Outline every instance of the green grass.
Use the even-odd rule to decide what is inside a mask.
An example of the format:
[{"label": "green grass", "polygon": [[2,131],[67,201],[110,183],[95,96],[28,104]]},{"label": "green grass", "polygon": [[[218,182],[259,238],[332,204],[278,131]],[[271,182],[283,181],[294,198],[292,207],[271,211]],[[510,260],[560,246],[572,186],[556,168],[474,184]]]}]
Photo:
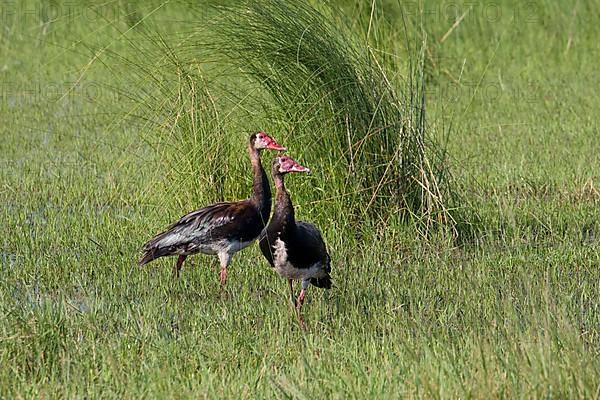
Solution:
[{"label": "green grass", "polygon": [[[452,175],[439,182],[451,215],[456,218],[458,237],[446,230],[423,232],[424,207],[396,206],[393,189],[360,192],[382,165],[369,165],[368,151],[355,160],[364,168],[353,182],[345,147],[335,145],[347,130],[340,122],[339,104],[356,120],[351,133],[358,141],[366,129],[353,97],[365,89],[332,95],[328,76],[310,82],[311,70],[300,66],[294,81],[282,81],[280,75],[267,87],[249,67],[248,58],[226,58],[227,43],[203,45],[202,27],[209,27],[220,38],[228,37],[215,24],[222,10],[177,4],[140,3],[135,14],[86,18],[8,17],[0,37],[1,117],[0,224],[0,398],[360,398],[405,397],[438,398],[600,398],[600,206],[600,177],[597,80],[598,28],[593,24],[593,2],[536,4],[533,23],[510,17],[512,2],[499,2],[504,18],[489,22],[477,7],[441,42],[453,24],[434,12],[423,17],[405,8],[405,22],[397,2],[347,2],[339,4],[344,13],[318,8],[340,32],[335,38],[357,50],[349,62],[361,66],[359,84],[376,71],[365,67],[362,51],[368,44],[388,79],[401,113],[386,112],[384,118],[409,117],[415,74],[421,49],[425,66],[427,156],[437,164],[437,150],[446,146],[449,158],[439,165]],[[234,257],[226,295],[220,294],[216,261],[204,255],[192,258],[177,282],[171,277],[172,260],[160,260],[140,270],[136,264],[142,243],[185,212],[217,200],[245,198],[250,190],[249,162],[244,149],[247,132],[262,128],[290,149],[290,153],[315,171],[310,177],[293,176],[287,180],[300,218],[318,223],[330,248],[335,288],[327,292],[310,288],[305,311],[308,329],[301,332],[287,301],[287,284],[270,269],[255,245]],[[308,89],[298,105],[291,89],[304,81]],[[452,102],[442,93],[450,85],[462,95]],[[487,87],[501,88],[494,101],[481,94]],[[360,212],[379,194],[376,212]],[[255,64],[267,68],[272,56],[261,46],[265,58]],[[57,101],[53,91],[57,83],[68,95]]]}]

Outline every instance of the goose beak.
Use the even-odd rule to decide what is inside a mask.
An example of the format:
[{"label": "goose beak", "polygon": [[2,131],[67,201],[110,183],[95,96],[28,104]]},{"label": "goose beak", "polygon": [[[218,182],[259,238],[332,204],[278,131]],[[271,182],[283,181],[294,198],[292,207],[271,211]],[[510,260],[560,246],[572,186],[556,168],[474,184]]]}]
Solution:
[{"label": "goose beak", "polygon": [[292,172],[300,172],[309,173],[311,172],[309,168],[303,166],[298,163],[297,163],[291,167],[290,170]]},{"label": "goose beak", "polygon": [[267,149],[278,151],[287,151],[287,149],[276,142],[272,137],[268,137],[266,148]]},{"label": "goose beak", "polygon": [[287,149],[274,141],[270,143],[269,143],[266,148],[271,150],[282,151],[287,151]]}]

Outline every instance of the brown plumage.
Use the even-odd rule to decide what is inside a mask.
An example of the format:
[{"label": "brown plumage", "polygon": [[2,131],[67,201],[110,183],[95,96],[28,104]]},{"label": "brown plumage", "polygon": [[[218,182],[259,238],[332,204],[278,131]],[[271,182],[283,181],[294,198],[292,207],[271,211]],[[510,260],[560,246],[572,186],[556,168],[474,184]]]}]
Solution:
[{"label": "brown plumage", "polygon": [[143,254],[139,262],[142,266],[162,256],[179,256],[173,271],[177,276],[187,256],[198,253],[217,255],[221,265],[221,284],[225,285],[227,269],[234,254],[252,243],[258,236],[268,221],[271,205],[271,192],[268,180],[260,160],[260,150],[264,149],[281,150],[286,150],[264,132],[258,132],[251,135],[248,147],[252,164],[253,174],[253,186],[251,198],[242,201],[217,203],[189,213],[147,242],[143,247]]}]

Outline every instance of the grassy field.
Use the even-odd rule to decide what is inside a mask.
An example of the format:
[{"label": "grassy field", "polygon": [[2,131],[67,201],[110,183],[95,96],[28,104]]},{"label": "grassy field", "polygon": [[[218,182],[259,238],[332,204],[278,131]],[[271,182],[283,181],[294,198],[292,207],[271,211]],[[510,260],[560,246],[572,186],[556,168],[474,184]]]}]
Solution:
[{"label": "grassy field", "polygon": [[[600,398],[600,137],[598,133],[600,30],[594,1],[407,2],[350,0],[323,6],[285,9],[284,2],[264,1],[265,15],[250,1],[247,12],[173,2],[5,2],[1,4],[0,207],[0,398]],[[270,269],[255,245],[238,254],[232,262],[226,294],[220,293],[217,261],[204,255],[191,258],[178,281],[171,276],[172,259],[162,259],[141,269],[137,265],[142,243],[184,213],[214,201],[246,198],[252,181],[245,146],[248,131],[267,130],[315,173],[287,179],[298,216],[320,226],[331,253],[335,288],[327,292],[310,288],[304,310],[308,328],[302,332],[287,301],[287,283]]]}]

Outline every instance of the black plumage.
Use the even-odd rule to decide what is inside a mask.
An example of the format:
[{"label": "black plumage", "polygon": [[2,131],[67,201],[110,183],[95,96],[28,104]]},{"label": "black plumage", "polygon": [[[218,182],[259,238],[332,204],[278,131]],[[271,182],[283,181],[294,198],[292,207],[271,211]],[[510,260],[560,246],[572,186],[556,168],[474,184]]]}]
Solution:
[{"label": "black plumage", "polygon": [[284,174],[291,172],[308,172],[307,168],[303,167],[288,156],[281,156],[274,159],[272,166],[272,173],[276,189],[275,209],[269,223],[261,234],[259,241],[261,252],[276,271],[288,280],[293,300],[293,291],[292,282],[299,279],[302,283],[302,288],[296,303],[299,311],[303,303],[306,289],[311,284],[317,287],[328,289],[332,287],[330,259],[325,243],[318,228],[313,224],[302,221],[296,221],[294,209],[292,202],[284,184]]}]

